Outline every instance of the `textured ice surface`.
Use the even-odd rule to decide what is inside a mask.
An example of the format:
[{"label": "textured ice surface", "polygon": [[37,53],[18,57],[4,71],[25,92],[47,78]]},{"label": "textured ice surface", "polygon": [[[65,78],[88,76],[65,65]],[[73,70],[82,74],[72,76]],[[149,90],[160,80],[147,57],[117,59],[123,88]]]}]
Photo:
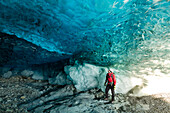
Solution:
[{"label": "textured ice surface", "polygon": [[84,64],[84,65],[66,66],[65,69],[65,71],[68,76],[72,80],[74,85],[75,85],[76,89],[81,90],[79,91],[87,90],[89,89],[98,87],[103,86],[105,78],[105,74],[106,70],[105,68],[99,67],[92,65],[88,64]]},{"label": "textured ice surface", "polygon": [[[31,42],[44,48],[50,51],[55,51],[61,54],[65,54],[70,55],[75,53],[80,54],[78,57],[91,63],[97,63],[101,65],[109,65],[115,63],[129,62],[129,59],[126,59],[130,52],[135,51],[141,43],[153,38],[156,39],[166,40],[168,41],[170,29],[169,28],[169,16],[170,12],[169,7],[170,3],[166,0],[162,0],[161,2],[157,0],[101,0],[86,0],[84,1],[72,0],[23,0],[0,0],[0,31],[10,34],[13,34],[19,37]],[[144,54],[143,54],[137,58],[133,56],[133,59],[140,59]],[[145,51],[145,53],[152,52],[150,49],[149,51]]]},{"label": "textured ice surface", "polygon": [[[126,93],[130,95],[136,95],[138,96],[151,94],[162,93],[170,92],[169,85],[170,87],[170,73],[168,69],[165,73],[160,69],[152,69],[155,71],[148,71],[149,68],[144,67],[145,65],[142,68],[143,63],[139,63],[135,67],[116,68],[112,67],[109,68],[115,73],[116,77],[116,81],[117,81],[115,92],[117,93],[121,93],[125,94]],[[82,65],[66,66],[65,69],[65,71],[69,79],[72,80],[74,85],[78,91],[84,91],[93,88],[99,88],[104,91],[105,91],[105,87],[104,84],[108,68],[99,66],[95,66],[90,64],[84,64]],[[154,65],[152,66],[157,66],[158,68],[158,65]],[[163,67],[161,68],[165,68],[167,67]],[[161,70],[162,71],[162,75],[161,72]],[[152,68],[151,66],[150,69]]]}]

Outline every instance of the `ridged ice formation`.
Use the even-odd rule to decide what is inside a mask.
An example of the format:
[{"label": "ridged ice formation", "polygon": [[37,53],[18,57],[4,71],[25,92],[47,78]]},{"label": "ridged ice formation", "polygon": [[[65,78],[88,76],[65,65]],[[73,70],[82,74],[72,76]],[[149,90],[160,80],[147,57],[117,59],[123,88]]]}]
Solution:
[{"label": "ridged ice formation", "polygon": [[152,56],[157,50],[161,50],[161,54],[169,52],[169,44],[167,44],[169,40],[170,26],[170,16],[169,18],[170,10],[170,2],[167,0],[85,0],[83,1],[77,0],[23,0],[0,0],[0,31],[9,34],[13,34],[28,41],[40,46],[45,49],[49,51],[54,51],[60,54],[68,55],[72,55],[76,54],[78,58],[80,58],[87,61],[87,62],[108,65],[115,63],[123,63],[135,62]]}]

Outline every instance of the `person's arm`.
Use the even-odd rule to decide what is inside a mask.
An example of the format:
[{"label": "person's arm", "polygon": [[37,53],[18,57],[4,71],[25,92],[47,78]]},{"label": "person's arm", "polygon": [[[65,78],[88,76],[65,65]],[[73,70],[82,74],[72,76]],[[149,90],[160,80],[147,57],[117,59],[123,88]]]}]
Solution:
[{"label": "person's arm", "polygon": [[114,74],[113,75],[114,87],[116,84],[116,78]]}]

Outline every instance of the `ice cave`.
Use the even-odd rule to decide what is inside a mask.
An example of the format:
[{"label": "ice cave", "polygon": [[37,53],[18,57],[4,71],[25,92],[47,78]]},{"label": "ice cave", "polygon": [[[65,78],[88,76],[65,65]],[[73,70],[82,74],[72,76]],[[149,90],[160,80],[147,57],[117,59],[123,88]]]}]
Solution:
[{"label": "ice cave", "polygon": [[[170,9],[170,0],[0,0],[0,77],[7,79],[10,79],[11,77],[20,75],[25,77],[29,77],[35,80],[43,80],[49,82],[47,84],[64,86],[71,85],[79,92],[83,92],[91,90],[95,88],[105,91],[104,83],[107,71],[110,69],[115,73],[117,83],[115,91],[116,94],[127,94],[135,96],[140,96],[164,93],[170,93]],[[56,113],[54,109],[49,113]],[[37,112],[40,110],[38,109],[32,112]],[[63,110],[62,112],[67,112]]]}]

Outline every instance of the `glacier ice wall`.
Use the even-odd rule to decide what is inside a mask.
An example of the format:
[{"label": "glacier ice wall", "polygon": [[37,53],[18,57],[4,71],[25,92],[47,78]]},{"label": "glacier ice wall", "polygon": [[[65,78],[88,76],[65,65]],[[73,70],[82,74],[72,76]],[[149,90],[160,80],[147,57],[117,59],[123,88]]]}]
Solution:
[{"label": "glacier ice wall", "polygon": [[[123,86],[116,89],[117,92],[132,93],[139,89],[147,93],[146,87],[153,89],[155,88],[151,86],[158,84],[152,81],[149,77],[155,77],[154,80],[157,81],[161,77],[163,88],[166,84],[170,73],[170,23],[170,4],[169,0],[82,0],[26,0],[4,0],[0,0],[0,32],[16,36],[36,45],[50,52],[54,52],[56,54],[53,59],[70,58],[70,61],[76,65],[87,63],[103,66],[107,66],[114,69],[117,73],[119,82],[118,81],[119,86]],[[101,85],[97,80],[102,77],[100,76],[103,69],[93,66],[86,65],[84,66],[68,66],[65,70],[74,83],[76,87],[82,90],[98,86],[102,87],[103,82],[101,78]],[[76,76],[85,77],[83,78],[88,81],[82,83],[77,80]],[[88,71],[93,70],[98,70],[92,73],[90,79],[85,79],[90,75]],[[91,85],[89,84],[91,80],[96,81]],[[125,91],[122,89],[129,89]],[[126,83],[129,79],[130,82]],[[42,63],[41,61],[36,63]],[[135,88],[135,90],[129,90]]]},{"label": "glacier ice wall", "polygon": [[[157,64],[152,64],[156,62],[155,60],[149,60],[141,63],[139,63],[134,66],[133,65],[128,67],[121,68],[117,68],[110,66],[109,67],[97,66],[90,64],[77,65],[71,66],[73,65],[65,66],[64,72],[65,70],[68,79],[71,80],[78,91],[83,91],[88,90],[92,88],[98,88],[102,90],[103,91],[105,91],[105,88],[104,83],[106,78],[106,74],[109,68],[110,69],[115,73],[117,83],[116,84],[115,92],[117,93],[121,93],[131,95],[139,96],[155,94],[160,93],[165,93],[170,92],[169,86],[170,84],[169,66],[169,65],[164,66],[160,61],[159,65]],[[161,68],[158,66],[161,65]],[[168,63],[167,61],[166,64]]]},{"label": "glacier ice wall", "polygon": [[22,2],[19,0],[0,0],[0,31],[9,34],[13,34],[17,36],[42,47],[50,51],[54,51],[60,54],[72,55],[76,54],[77,58],[92,63],[96,63],[102,65],[109,65],[115,63],[129,62],[128,56],[130,51],[135,51],[141,42],[155,38],[166,40],[169,36],[169,5],[169,1],[163,0],[105,0],[87,0],[83,1],[73,0],[23,0]]}]

